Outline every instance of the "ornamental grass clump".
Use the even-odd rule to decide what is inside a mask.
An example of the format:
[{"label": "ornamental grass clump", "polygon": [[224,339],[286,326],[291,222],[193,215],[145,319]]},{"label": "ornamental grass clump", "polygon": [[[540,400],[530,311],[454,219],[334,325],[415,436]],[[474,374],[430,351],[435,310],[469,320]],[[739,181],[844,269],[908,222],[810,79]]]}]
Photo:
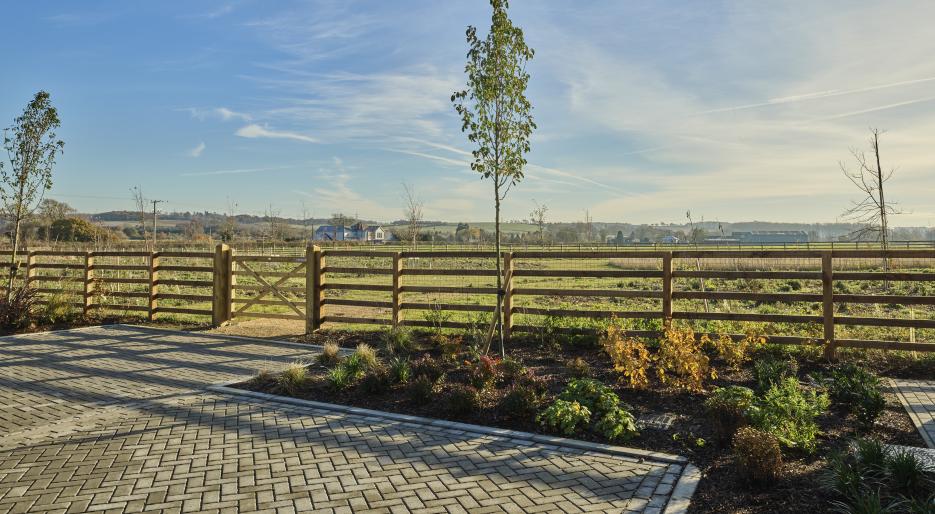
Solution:
[{"label": "ornamental grass clump", "polygon": [[322,352],[318,354],[317,359],[318,363],[324,366],[331,366],[336,364],[341,360],[340,349],[339,345],[333,342],[328,342],[323,345]]},{"label": "ornamental grass clump", "polygon": [[782,466],[782,454],[778,438],[768,432],[762,431],[752,427],[743,427],[738,430],[733,438],[733,454],[735,463],[740,471],[740,475],[746,480],[752,483],[761,485],[770,483],[779,476]]},{"label": "ornamental grass clump", "polygon": [[278,379],[278,386],[289,395],[294,395],[302,389],[306,384],[308,379],[307,368],[305,364],[301,362],[293,362],[282,371]]}]

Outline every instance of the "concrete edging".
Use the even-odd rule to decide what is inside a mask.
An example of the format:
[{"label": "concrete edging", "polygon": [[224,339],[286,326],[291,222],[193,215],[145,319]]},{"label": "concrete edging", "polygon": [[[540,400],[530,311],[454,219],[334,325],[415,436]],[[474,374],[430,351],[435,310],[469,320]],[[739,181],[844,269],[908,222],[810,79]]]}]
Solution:
[{"label": "concrete edging", "polygon": [[935,448],[935,441],[925,429],[924,424],[915,411],[910,405],[896,381],[897,380],[890,378],[889,381],[890,386],[913,423],[923,440],[928,446],[930,448]]}]

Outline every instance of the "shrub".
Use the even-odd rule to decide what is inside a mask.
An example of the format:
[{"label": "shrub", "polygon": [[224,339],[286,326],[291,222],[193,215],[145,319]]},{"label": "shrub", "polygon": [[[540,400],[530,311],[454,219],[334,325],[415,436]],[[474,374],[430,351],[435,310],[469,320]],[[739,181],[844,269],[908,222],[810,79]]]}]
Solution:
[{"label": "shrub", "polygon": [[475,412],[479,410],[481,401],[479,391],[472,386],[457,385],[450,390],[447,396],[447,408],[449,413],[456,416],[464,416]]},{"label": "shrub", "polygon": [[720,358],[724,360],[731,369],[738,369],[745,363],[750,360],[750,353],[766,344],[766,337],[757,335],[752,332],[748,332],[742,340],[736,341],[727,334],[720,334],[717,339],[712,341],[712,345]]},{"label": "shrub", "polygon": [[418,404],[424,404],[430,401],[432,397],[436,383],[436,381],[431,380],[427,375],[418,375],[413,379],[411,381],[409,387],[409,394],[412,401]]},{"label": "shrub", "polygon": [[740,471],[740,474],[751,482],[759,484],[769,483],[777,478],[781,470],[782,464],[782,455],[778,438],[772,434],[750,427],[742,427],[735,433],[733,440],[733,448],[734,460]]},{"label": "shrub", "polygon": [[519,385],[517,384],[512,386],[508,392],[502,398],[499,405],[500,411],[512,417],[523,418],[531,418],[539,408],[541,402],[540,395],[535,388],[525,385]]},{"label": "shrub", "polygon": [[538,415],[537,420],[543,427],[560,433],[566,435],[572,435],[580,428],[587,425],[590,421],[591,413],[589,409],[576,401],[570,401],[558,399]]},{"label": "shrub", "polygon": [[386,367],[381,365],[377,365],[369,370],[364,376],[360,384],[362,389],[369,394],[376,394],[381,393],[387,390],[391,383],[391,379],[390,374]]},{"label": "shrub", "polygon": [[434,384],[441,380],[444,374],[444,369],[441,363],[427,354],[426,354],[411,363],[412,376],[416,378],[423,377],[427,379]]},{"label": "shrub", "polygon": [[35,310],[38,300],[38,293],[33,289],[29,287],[22,287],[15,290],[8,300],[5,294],[0,294],[0,328],[10,331],[20,330],[26,328],[34,321],[35,315]]},{"label": "shrub", "polygon": [[333,342],[326,342],[322,348],[322,352],[318,354],[317,359],[318,363],[324,366],[329,366],[337,364],[341,359],[340,346]]},{"label": "shrub", "polygon": [[500,363],[500,373],[504,381],[504,382],[512,384],[518,379],[527,373],[527,369],[521,361],[510,357],[505,357]]},{"label": "shrub", "polygon": [[45,304],[42,310],[42,317],[44,321],[52,324],[72,320],[75,316],[76,312],[70,303],[66,295],[59,293],[47,295]]},{"label": "shrub", "polygon": [[603,414],[594,426],[594,430],[602,435],[610,441],[625,440],[629,439],[638,434],[636,426],[635,419],[631,413],[621,407],[617,407]]},{"label": "shrub", "polygon": [[449,312],[441,309],[437,302],[432,308],[426,311],[423,315],[424,319],[429,322],[432,328],[432,338],[435,343],[442,343],[447,339],[443,331],[445,325],[451,320],[452,314]]},{"label": "shrub", "polygon": [[664,384],[669,384],[677,388],[698,391],[702,390],[705,377],[710,376],[716,379],[716,374],[710,370],[709,359],[703,351],[703,347],[707,341],[707,337],[696,340],[694,332],[690,327],[677,328],[673,325],[666,329],[660,343],[659,350],[656,357],[657,365],[656,370],[659,380]]},{"label": "shrub", "polygon": [[375,349],[368,344],[362,343],[357,346],[353,356],[357,359],[360,365],[363,370],[368,370],[376,366],[378,362],[378,358]]},{"label": "shrub", "polygon": [[757,390],[762,392],[766,391],[771,387],[780,383],[787,378],[797,376],[798,366],[797,362],[792,358],[767,357],[756,361],[753,368],[753,376],[757,386]]},{"label": "shrub", "polygon": [[802,449],[809,452],[814,450],[816,437],[819,431],[815,418],[828,408],[830,402],[827,394],[810,390],[804,392],[795,378],[787,378],[779,384],[773,386],[749,409],[751,424],[760,429],[771,433],[776,436],[783,445]]},{"label": "shrub", "polygon": [[278,381],[279,387],[290,395],[294,395],[304,387],[308,379],[307,368],[305,364],[300,362],[293,362],[280,373]]},{"label": "shrub", "polygon": [[643,343],[635,338],[625,338],[623,329],[616,323],[611,323],[601,338],[601,345],[612,360],[615,371],[622,374],[627,380],[630,387],[641,388],[648,386],[647,370],[651,361],[649,351]]},{"label": "shrub", "polygon": [[398,327],[394,327],[384,330],[381,334],[381,340],[383,347],[389,355],[405,355],[411,352],[414,346],[414,341],[412,333],[409,329]]},{"label": "shrub", "polygon": [[570,375],[576,378],[585,378],[591,376],[592,372],[590,364],[586,360],[581,357],[575,357],[575,358],[567,361],[565,365]]},{"label": "shrub", "polygon": [[871,425],[884,410],[886,403],[880,385],[880,380],[876,375],[853,363],[847,363],[836,367],[831,374],[831,382],[829,390],[832,398],[846,407],[857,419],[863,425]]},{"label": "shrub", "polygon": [[397,357],[390,361],[390,374],[393,380],[398,383],[405,383],[409,381],[412,375],[412,370],[409,361],[406,359]]},{"label": "shrub", "polygon": [[755,396],[751,389],[739,386],[730,386],[721,388],[716,388],[705,402],[705,407],[715,426],[715,431],[720,442],[730,441],[736,430],[745,424],[745,416],[748,410],[754,404]]},{"label": "shrub", "polygon": [[479,358],[483,349],[486,344],[486,335],[491,319],[491,314],[480,312],[468,313],[466,321],[467,327],[464,333],[464,341],[467,347],[467,350],[472,357]]},{"label": "shrub", "polygon": [[573,379],[566,387],[559,396],[560,399],[579,403],[584,406],[597,415],[601,416],[617,408],[620,402],[619,398],[610,388],[598,381],[593,379]]},{"label": "shrub", "polygon": [[337,390],[343,390],[349,387],[353,383],[356,378],[356,373],[351,370],[344,364],[339,364],[330,370],[327,379],[331,387]]},{"label": "shrub", "polygon": [[932,491],[931,482],[932,477],[926,473],[933,470],[922,463],[913,452],[903,449],[892,451],[885,463],[885,469],[892,487],[901,494],[907,496],[915,495],[925,490]]},{"label": "shrub", "polygon": [[498,372],[498,367],[500,363],[499,359],[485,355],[480,357],[477,361],[470,365],[469,372],[469,379],[472,385],[478,389],[482,390],[488,388],[495,382]]}]

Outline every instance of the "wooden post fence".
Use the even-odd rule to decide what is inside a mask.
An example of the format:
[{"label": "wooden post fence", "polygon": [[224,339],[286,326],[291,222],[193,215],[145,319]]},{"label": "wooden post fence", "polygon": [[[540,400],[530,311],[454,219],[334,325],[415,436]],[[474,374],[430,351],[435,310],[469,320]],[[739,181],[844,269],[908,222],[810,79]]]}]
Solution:
[{"label": "wooden post fence", "polygon": [[94,278],[93,269],[94,258],[91,252],[86,252],[84,258],[84,279],[83,302],[83,313],[86,317],[89,315],[93,306],[94,285],[93,282]]},{"label": "wooden post fence", "polygon": [[158,306],[158,282],[160,258],[158,253],[154,252],[150,254],[149,263],[149,291],[148,314],[148,321],[154,321]]},{"label": "wooden post fence", "polygon": [[504,339],[509,340],[513,326],[513,269],[514,265],[512,252],[506,252],[504,256],[503,264],[504,280],[503,315],[503,331]]},{"label": "wooden post fence", "polygon": [[311,255],[307,251],[306,258],[306,331],[310,333],[320,328],[322,321],[322,302],[324,298],[324,291],[323,287],[324,283],[322,272],[324,264],[324,259],[321,248],[318,245],[310,247]]},{"label": "wooden post fence", "polygon": [[671,250],[663,255],[662,264],[663,281],[662,288],[662,316],[664,325],[668,326],[672,319],[672,315],[673,311],[672,306],[672,260],[673,256]]},{"label": "wooden post fence", "polygon": [[398,327],[402,319],[401,307],[402,301],[402,277],[403,261],[401,252],[396,252],[393,258],[393,278],[392,301],[392,321],[391,321],[393,328]]},{"label": "wooden post fence", "polygon": [[224,244],[218,244],[215,251],[213,270],[213,276],[212,325],[219,326],[231,321],[231,310],[233,286],[233,275],[231,271],[233,265],[230,246]]},{"label": "wooden post fence", "polygon": [[831,250],[824,250],[821,255],[822,308],[823,326],[823,333],[825,349],[824,354],[827,359],[833,360],[836,355],[836,349],[834,319],[833,286],[833,255]]}]

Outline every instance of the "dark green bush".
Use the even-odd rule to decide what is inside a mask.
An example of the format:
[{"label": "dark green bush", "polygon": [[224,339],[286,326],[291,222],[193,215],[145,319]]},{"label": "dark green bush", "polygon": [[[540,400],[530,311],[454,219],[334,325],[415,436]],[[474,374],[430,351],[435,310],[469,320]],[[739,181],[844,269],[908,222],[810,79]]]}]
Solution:
[{"label": "dark green bush", "polygon": [[511,417],[518,419],[527,419],[532,417],[539,408],[541,401],[541,395],[532,387],[526,385],[515,384],[510,389],[503,397],[500,402],[499,407],[501,412]]},{"label": "dark green bush", "polygon": [[571,376],[577,378],[585,378],[591,376],[592,372],[591,367],[587,361],[580,357],[576,357],[566,362],[566,367]]},{"label": "dark green bush", "polygon": [[751,389],[739,386],[729,386],[721,388],[716,388],[705,402],[705,407],[715,427],[715,431],[719,442],[725,443],[731,440],[737,429],[746,424],[746,413],[753,405],[755,401],[755,395]]},{"label": "dark green bush", "polygon": [[842,404],[853,414],[862,425],[871,425],[887,406],[882,392],[880,378],[869,371],[853,363],[846,363],[833,368],[831,375],[830,393],[833,400]]},{"label": "dark green bush", "polygon": [[795,378],[790,377],[771,387],[748,411],[751,425],[775,435],[784,446],[797,448],[810,452],[814,450],[819,429],[815,419],[828,408],[830,401],[826,393],[803,389]]},{"label": "dark green bush", "polygon": [[360,383],[361,390],[369,394],[378,394],[386,391],[390,386],[392,381],[389,370],[384,365],[377,365],[370,369],[364,376]]},{"label": "dark green bush", "polygon": [[797,376],[798,368],[797,362],[791,357],[783,358],[772,356],[768,356],[755,361],[753,368],[753,376],[756,383],[756,387],[759,392],[764,392],[770,389],[771,386],[777,385],[787,378]]},{"label": "dark green bush", "polygon": [[410,399],[417,404],[423,404],[427,403],[432,399],[436,382],[432,380],[426,375],[418,375],[410,381],[409,390]]},{"label": "dark green bush", "polygon": [[504,382],[511,385],[513,383],[527,372],[527,369],[520,360],[509,357],[505,357],[500,363],[500,373]]},{"label": "dark green bush", "polygon": [[444,368],[441,362],[426,354],[411,363],[412,376],[415,378],[423,377],[434,384],[441,380],[444,374]]},{"label": "dark green bush", "polygon": [[450,414],[457,416],[465,416],[477,412],[480,408],[481,399],[478,390],[474,387],[462,385],[456,385],[451,388],[447,395],[447,409]]}]

